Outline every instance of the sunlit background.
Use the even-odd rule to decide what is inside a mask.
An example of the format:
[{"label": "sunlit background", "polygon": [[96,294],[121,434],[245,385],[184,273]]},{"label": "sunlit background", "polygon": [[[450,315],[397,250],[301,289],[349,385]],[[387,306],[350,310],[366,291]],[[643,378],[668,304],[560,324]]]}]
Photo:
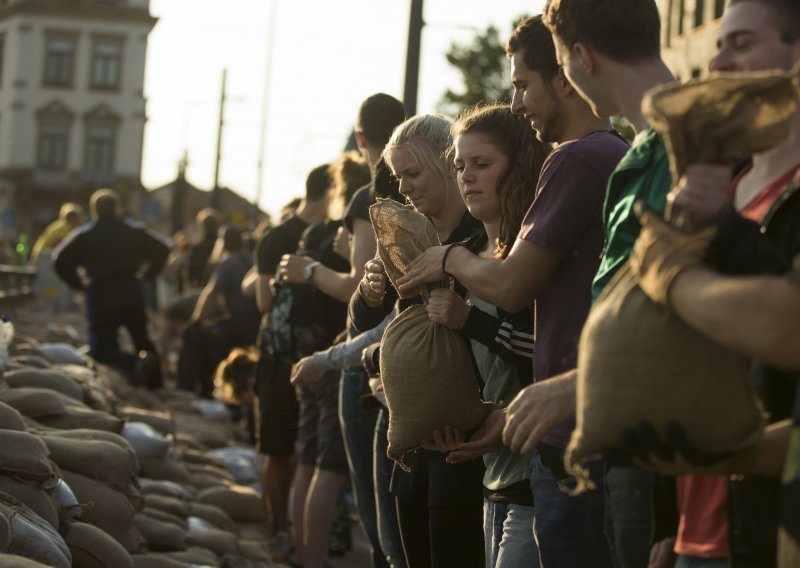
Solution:
[{"label": "sunlit background", "polygon": [[[379,90],[402,99],[410,2],[393,0],[343,0],[336,2],[301,0],[151,0],[150,12],[159,19],[149,37],[145,81],[147,112],[141,181],[151,189],[174,180],[184,152],[188,158],[187,181],[206,190],[213,186],[222,69],[227,69],[227,89],[219,181],[250,201],[256,196],[270,29],[275,29],[268,94],[261,207],[275,216],[283,203],[303,193],[305,174],[316,165],[333,160],[343,148],[351,132],[360,101]],[[544,0],[430,0],[425,3],[418,102],[418,113],[434,112],[446,88],[460,89],[458,73],[446,62],[445,54],[452,42],[469,43],[476,33],[493,23],[505,38],[520,15],[539,13]]]}]

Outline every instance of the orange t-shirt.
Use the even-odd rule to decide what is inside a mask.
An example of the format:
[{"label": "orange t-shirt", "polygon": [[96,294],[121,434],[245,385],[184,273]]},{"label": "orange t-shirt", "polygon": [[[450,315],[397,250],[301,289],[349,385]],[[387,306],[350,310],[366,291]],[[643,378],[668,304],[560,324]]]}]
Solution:
[{"label": "orange t-shirt", "polygon": [[[676,554],[706,558],[724,558],[730,556],[729,527],[727,505],[727,485],[725,477],[689,476],[677,477],[678,510],[681,515],[675,549]],[[799,163],[764,188],[749,202],[740,211],[741,216],[761,224],[775,200],[800,168]],[[741,180],[749,171],[749,167],[738,174],[731,184],[734,191]]]}]

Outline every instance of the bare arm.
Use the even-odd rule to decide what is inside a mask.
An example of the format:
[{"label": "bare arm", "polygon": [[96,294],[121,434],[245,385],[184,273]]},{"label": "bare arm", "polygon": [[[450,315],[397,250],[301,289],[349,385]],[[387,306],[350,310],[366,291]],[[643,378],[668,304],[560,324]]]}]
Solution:
[{"label": "bare arm", "polygon": [[787,278],[765,276],[740,278],[724,277],[704,268],[695,268],[684,272],[677,277],[669,291],[670,305],[688,324],[732,349],[785,369],[800,369],[800,287]]},{"label": "bare arm", "polygon": [[242,280],[241,289],[242,294],[246,296],[254,296],[256,292],[256,284],[258,279],[258,275],[257,266],[254,266],[250,268]]},{"label": "bare arm", "polygon": [[255,289],[257,306],[261,314],[269,312],[273,298],[272,289],[269,282],[275,277],[271,274],[258,274],[258,275],[255,285]]},{"label": "bare arm", "polygon": [[548,380],[535,383],[523,389],[509,405],[503,435],[503,442],[513,451],[524,454],[531,453],[549,430],[568,419],[575,413],[576,397],[577,371],[573,370]]},{"label": "bare arm", "polygon": [[[475,255],[464,247],[458,246],[451,248],[446,258],[446,271],[471,292],[484,300],[509,312],[517,312],[532,303],[559,264],[560,258],[556,253],[538,244],[517,238],[507,258],[502,260],[482,258]],[[441,246],[429,249],[410,264],[406,273],[398,282],[401,291],[414,288],[423,283],[444,279],[442,268],[442,260],[447,247]]]},{"label": "bare arm", "polygon": [[365,263],[375,256],[376,242],[370,223],[362,219],[355,219],[350,250],[350,261],[351,271],[347,273],[340,273],[321,265],[313,272],[313,283],[324,293],[341,302],[348,302],[363,276]]},{"label": "bare arm", "polygon": [[212,286],[207,285],[201,292],[196,304],[191,319],[194,321],[202,321],[214,308],[217,302],[217,293]]}]

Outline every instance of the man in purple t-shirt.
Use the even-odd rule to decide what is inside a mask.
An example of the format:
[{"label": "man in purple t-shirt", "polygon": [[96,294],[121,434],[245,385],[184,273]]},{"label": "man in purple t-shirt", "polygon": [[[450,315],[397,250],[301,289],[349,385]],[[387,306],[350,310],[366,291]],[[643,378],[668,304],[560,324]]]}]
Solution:
[{"label": "man in purple t-shirt", "polygon": [[[410,265],[406,275],[398,281],[400,291],[443,278],[443,269],[479,297],[513,313],[535,300],[534,382],[545,379],[576,366],[578,339],[591,304],[591,286],[603,248],[603,228],[601,216],[607,179],[628,148],[627,143],[609,129],[609,121],[597,118],[568,82],[557,63],[552,38],[538,16],[523,21],[513,33],[506,48],[511,64],[514,93],[511,110],[529,119],[540,140],[558,144],[543,166],[536,188],[536,197],[526,216],[517,239],[508,257],[503,260],[478,258],[462,246],[449,249],[444,267],[442,263],[447,246],[429,249]],[[570,481],[563,467],[563,454],[574,424],[570,421],[551,430],[531,457],[531,483],[534,496],[534,525],[542,567],[612,566],[603,527],[604,495],[600,489],[570,498],[558,487]],[[502,425],[483,437],[487,450],[500,439]],[[602,464],[595,462],[592,473],[598,487],[602,487]],[[479,440],[472,439],[471,450]]]}]

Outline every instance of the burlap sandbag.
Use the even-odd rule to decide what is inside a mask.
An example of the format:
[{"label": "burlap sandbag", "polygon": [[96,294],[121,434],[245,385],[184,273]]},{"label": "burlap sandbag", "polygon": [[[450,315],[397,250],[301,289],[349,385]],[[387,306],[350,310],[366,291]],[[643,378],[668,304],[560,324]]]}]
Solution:
[{"label": "burlap sandbag", "polygon": [[238,543],[240,554],[245,558],[252,561],[268,564],[272,562],[270,551],[265,541],[262,539],[253,540],[249,539],[241,539]]},{"label": "burlap sandbag", "polygon": [[49,430],[39,434],[43,436],[78,440],[101,441],[113,443],[123,449],[127,453],[135,452],[133,446],[124,438],[120,435],[109,431],[83,428],[78,429],[58,430]]},{"label": "burlap sandbag", "polygon": [[49,524],[23,503],[11,495],[4,493],[0,493],[0,514],[7,518],[11,526],[11,540],[7,547],[6,552],[26,557],[56,568],[69,568],[71,564],[71,554],[61,535]]},{"label": "burlap sandbag", "polygon": [[8,518],[5,514],[0,514],[0,553],[6,550],[11,540],[11,527]]},{"label": "burlap sandbag", "polygon": [[191,515],[202,519],[212,524],[217,528],[231,532],[238,532],[237,525],[228,513],[221,508],[211,504],[195,503],[191,503],[189,513]]},{"label": "burlap sandbag", "polygon": [[221,459],[213,454],[206,452],[190,449],[186,449],[181,452],[181,459],[188,464],[203,465],[207,465],[214,466],[222,470],[225,470],[226,466],[225,462]]},{"label": "burlap sandbag", "polygon": [[130,555],[123,546],[102,530],[88,523],[76,522],[65,523],[60,531],[72,555],[72,568],[133,568],[134,564]]},{"label": "burlap sandbag", "polygon": [[[581,464],[609,450],[621,449],[623,431],[647,421],[666,439],[666,424],[674,421],[684,429],[689,444],[698,451],[714,453],[739,451],[757,442],[766,420],[749,382],[747,360],[690,328],[672,312],[652,302],[639,287],[635,275],[627,263],[618,271],[592,309],[583,330],[579,347],[576,426],[565,459],[567,469],[579,479],[577,492],[592,486]],[[675,181],[692,162],[728,164],[739,158],[767,150],[787,136],[790,118],[797,108],[798,93],[792,74],[772,72],[722,75],[688,85],[661,87],[648,94],[642,106],[647,119],[665,139]],[[726,462],[703,468],[678,460],[659,464],[659,471],[668,474],[738,473],[725,471]],[[685,229],[691,229],[691,219],[668,209],[667,218]]]},{"label": "burlap sandbag", "polygon": [[185,562],[177,560],[163,554],[157,553],[149,553],[145,554],[136,554],[132,555],[135,568],[186,568],[188,564]]},{"label": "burlap sandbag", "polygon": [[48,451],[44,442],[39,437],[26,432],[3,430],[0,433],[0,474],[19,477],[29,481],[36,482],[44,487],[52,487],[56,483],[58,476],[57,469],[48,457]]},{"label": "burlap sandbag", "polygon": [[26,368],[8,372],[5,376],[5,380],[11,388],[30,387],[36,387],[56,391],[77,401],[84,402],[85,394],[83,389],[80,384],[70,377],[65,374],[52,370],[47,369]]},{"label": "burlap sandbag", "polygon": [[216,506],[224,510],[235,522],[256,523],[265,521],[267,517],[262,498],[260,493],[246,486],[235,485],[230,487],[214,487],[203,490],[197,494],[197,502]]},{"label": "burlap sandbag", "polygon": [[234,485],[235,482],[228,481],[214,475],[210,475],[201,473],[197,474],[190,474],[190,484],[199,491],[213,487],[224,487]]},{"label": "burlap sandbag", "polygon": [[124,421],[109,413],[88,408],[74,407],[67,406],[62,414],[55,416],[46,416],[38,417],[37,420],[47,427],[62,429],[90,429],[103,430],[117,434],[122,432]]},{"label": "burlap sandbag", "polygon": [[206,548],[195,546],[190,546],[185,551],[164,553],[167,557],[187,563],[194,566],[206,566],[217,567],[221,566],[221,562],[214,552]]},{"label": "burlap sandbag", "polygon": [[163,458],[144,458],[140,459],[140,468],[142,476],[152,479],[166,480],[181,483],[190,483],[189,473],[186,467],[183,463],[165,457]]},{"label": "burlap sandbag", "polygon": [[150,410],[129,406],[118,407],[117,414],[120,416],[134,422],[142,422],[149,425],[157,431],[165,435],[174,435],[175,431],[175,425],[171,413]]},{"label": "burlap sandbag", "polygon": [[220,467],[207,464],[195,464],[189,463],[184,465],[191,476],[194,475],[203,475],[217,478],[222,483],[235,483],[236,481],[233,475],[223,467]]},{"label": "burlap sandbag", "polygon": [[163,522],[168,522],[180,526],[183,530],[188,530],[188,519],[179,516],[157,508],[145,506],[140,513]]},{"label": "burlap sandbag", "polygon": [[194,501],[194,492],[188,486],[166,480],[157,480],[146,478],[140,478],[139,481],[143,494],[148,494],[163,495],[187,501]]},{"label": "burlap sandbag", "polygon": [[184,529],[177,525],[169,522],[165,522],[143,514],[138,512],[135,517],[136,526],[139,531],[144,537],[148,545],[148,549],[158,551],[181,551],[186,549],[186,537]]},{"label": "burlap sandbag", "polygon": [[211,550],[220,557],[226,554],[239,555],[239,550],[236,535],[232,532],[221,530],[204,530],[200,531],[188,531],[186,535],[186,543],[190,546],[199,546]]},{"label": "burlap sandbag", "polygon": [[43,564],[34,560],[17,555],[11,554],[0,554],[0,568],[50,568],[47,564]]},{"label": "burlap sandbag", "polygon": [[14,408],[23,415],[37,420],[43,422],[44,417],[50,417],[61,416],[65,411],[65,407],[64,400],[54,391],[37,388],[13,388],[15,389],[0,390],[0,402],[3,402]]},{"label": "burlap sandbag", "polygon": [[62,394],[80,402],[85,402],[85,393],[82,386],[73,379],[66,375],[50,369],[42,369],[27,368],[14,371],[10,371],[5,375],[5,379],[9,386],[13,388],[26,387],[35,387],[52,390]]},{"label": "burlap sandbag", "polygon": [[43,489],[26,484],[19,480],[5,475],[0,475],[0,491],[13,496],[32,510],[51,525],[54,529],[58,530],[59,526],[59,517],[53,502],[48,495]]},{"label": "burlap sandbag", "polygon": [[670,85],[655,88],[645,96],[642,107],[643,113],[653,128],[664,137],[669,156],[673,179],[678,180],[689,164],[697,162],[728,164],[771,148],[787,136],[790,126],[789,120],[797,109],[798,97],[796,82],[800,67],[789,73],[776,71],[716,74],[705,80],[681,85]]},{"label": "burlap sandbag", "polygon": [[147,550],[147,542],[134,524],[120,537],[116,539],[125,549],[129,553],[133,555]]},{"label": "burlap sandbag", "polygon": [[184,501],[173,497],[150,494],[145,494],[144,498],[146,507],[158,509],[168,513],[185,519],[190,514],[191,504]]},{"label": "burlap sandbag", "polygon": [[63,470],[62,474],[65,480],[73,491],[83,507],[82,519],[103,530],[118,540],[130,529],[133,524],[136,509],[134,505],[124,494],[90,478],[76,473]]},{"label": "burlap sandbag", "polygon": [[[422,440],[431,438],[434,430],[449,426],[468,432],[480,426],[492,407],[481,400],[481,390],[466,343],[458,333],[430,321],[424,305],[415,305],[408,308],[390,323],[383,336],[380,352],[381,377],[389,411],[388,455],[406,469],[403,459],[405,453],[420,446]],[[370,214],[378,243],[378,251],[392,285],[405,273],[407,265],[426,249],[439,244],[436,232],[429,220],[422,215],[391,200],[383,200],[370,207]],[[406,298],[420,293],[427,302],[431,289],[449,286],[446,281],[417,288]]]},{"label": "burlap sandbag", "polygon": [[19,411],[5,403],[0,402],[0,430],[7,430],[24,431],[26,428],[26,424],[21,413]]},{"label": "burlap sandbag", "polygon": [[50,452],[50,457],[59,467],[91,478],[106,484],[112,488],[124,492],[132,482],[136,479],[138,471],[138,460],[135,453],[111,442],[99,440],[85,440],[71,439],[54,436],[43,436],[42,438]]}]

